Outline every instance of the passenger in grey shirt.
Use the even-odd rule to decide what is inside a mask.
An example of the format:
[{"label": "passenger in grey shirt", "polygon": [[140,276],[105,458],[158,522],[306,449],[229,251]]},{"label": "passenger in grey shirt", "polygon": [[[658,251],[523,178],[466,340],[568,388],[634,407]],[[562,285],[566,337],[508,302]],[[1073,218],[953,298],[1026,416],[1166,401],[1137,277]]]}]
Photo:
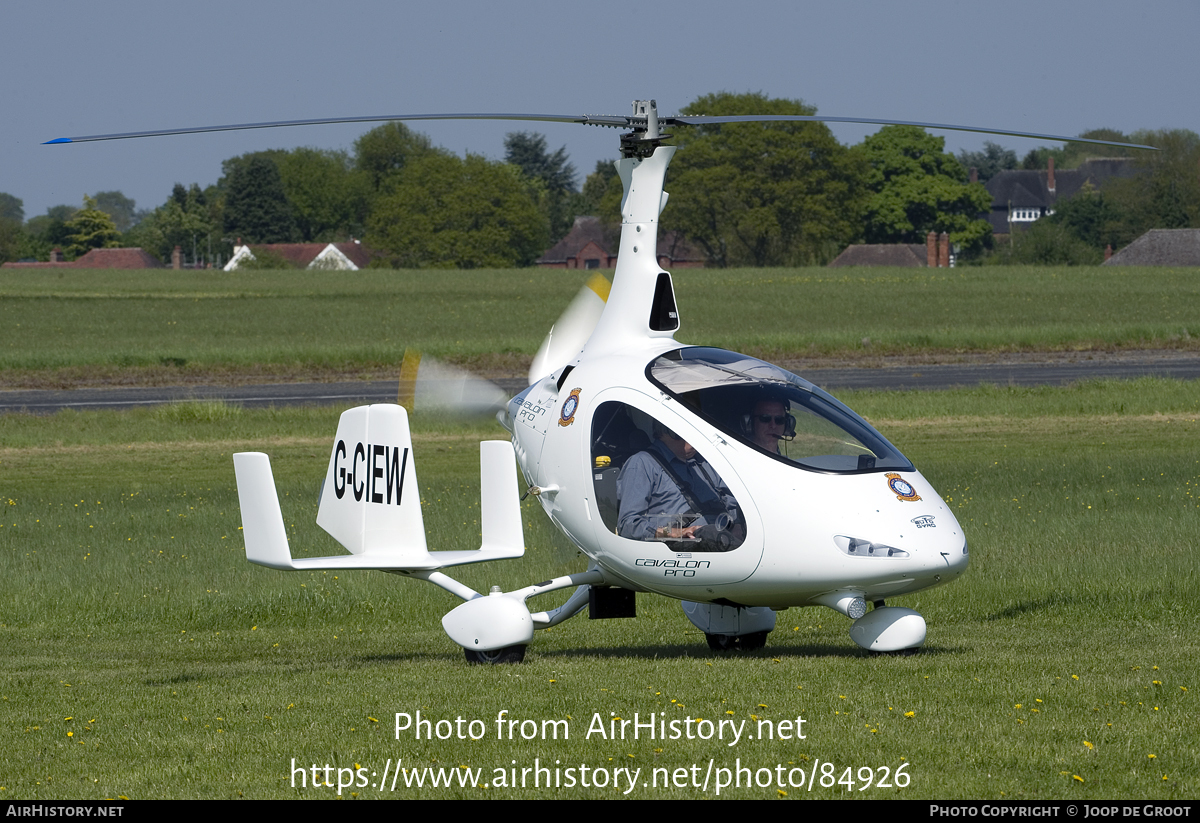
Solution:
[{"label": "passenger in grey shirt", "polygon": [[[736,501],[717,473],[697,454],[692,446],[673,432],[663,428],[650,448],[631,457],[621,469],[617,481],[619,504],[618,532],[621,536],[638,540],[661,540],[698,541],[718,530],[728,530],[737,516]],[[687,493],[680,488],[680,482],[687,484]],[[731,539],[725,539],[725,547],[730,548]],[[698,506],[693,506],[688,499],[689,495]]]}]

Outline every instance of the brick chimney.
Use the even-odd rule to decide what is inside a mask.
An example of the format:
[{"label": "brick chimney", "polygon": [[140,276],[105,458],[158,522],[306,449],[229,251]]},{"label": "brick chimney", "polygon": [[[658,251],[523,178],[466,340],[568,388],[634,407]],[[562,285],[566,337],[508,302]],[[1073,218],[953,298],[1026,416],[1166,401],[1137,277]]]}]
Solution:
[{"label": "brick chimney", "polygon": [[978,183],[978,171],[977,167],[969,167],[969,183]]},{"label": "brick chimney", "polygon": [[1051,155],[1048,160],[1048,177],[1047,186],[1050,193],[1055,193],[1056,191],[1055,172],[1054,167],[1054,159]]},{"label": "brick chimney", "polygon": [[1111,259],[1113,253],[1112,244],[1107,244],[1104,254],[1104,259],[1106,262]]},{"label": "brick chimney", "polygon": [[52,249],[49,256],[49,262],[56,263],[64,262],[62,250],[56,247],[57,248]]},{"label": "brick chimney", "polygon": [[937,267],[938,263],[937,242],[937,236],[935,232],[931,231],[927,235],[926,240],[927,266],[931,268]]},{"label": "brick chimney", "polygon": [[172,269],[178,270],[182,268],[182,251],[181,246],[176,245],[172,252]]},{"label": "brick chimney", "polygon": [[938,238],[938,267],[949,268],[949,244],[948,233],[942,232]]}]

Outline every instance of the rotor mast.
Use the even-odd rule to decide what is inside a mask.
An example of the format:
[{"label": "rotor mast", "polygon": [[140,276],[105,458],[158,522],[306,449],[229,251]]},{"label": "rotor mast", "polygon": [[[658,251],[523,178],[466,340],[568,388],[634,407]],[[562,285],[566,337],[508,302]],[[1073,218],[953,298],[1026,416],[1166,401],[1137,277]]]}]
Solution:
[{"label": "rotor mast", "polygon": [[663,339],[672,339],[680,324],[670,275],[661,268],[656,255],[659,217],[669,198],[663,188],[666,172],[677,147],[660,145],[672,135],[661,133],[655,100],[634,100],[630,124],[634,131],[621,135],[622,158],[614,164],[624,186],[621,207],[622,223],[617,260],[612,287],[603,312],[584,350],[590,355],[657,344]]},{"label": "rotor mast", "polygon": [[628,122],[633,131],[620,136],[622,157],[649,157],[664,139],[668,139],[673,135],[661,133],[656,100],[633,100],[633,113]]}]

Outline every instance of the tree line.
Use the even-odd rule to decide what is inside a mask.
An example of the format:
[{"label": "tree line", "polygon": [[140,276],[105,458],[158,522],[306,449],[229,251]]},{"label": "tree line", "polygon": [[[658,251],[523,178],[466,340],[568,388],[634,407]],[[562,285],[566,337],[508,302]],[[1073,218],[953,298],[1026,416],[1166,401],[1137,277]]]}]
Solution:
[{"label": "tree line", "polygon": [[[948,233],[963,262],[1098,262],[1106,244],[1120,248],[1149,228],[1200,227],[1200,137],[1188,131],[1122,133],[1102,128],[1080,136],[1154,144],[1161,152],[1133,152],[1137,174],[1067,200],[1009,243],[995,245],[986,219],[991,200],[982,183],[999,171],[1020,167],[1041,169],[1054,156],[1057,168],[1069,170],[1097,152],[1093,145],[1071,143],[1062,149],[1034,148],[1019,164],[1015,153],[989,141],[982,152],[946,153],[943,140],[915,127],[886,126],[853,147],[841,145],[823,123],[727,124],[682,128],[670,142],[684,149],[674,159],[667,182],[671,205],[662,215],[662,229],[680,232],[715,266],[811,265],[827,262],[849,243],[923,243],[927,232]],[[82,207],[56,206],[26,222],[20,199],[0,192],[0,259],[45,258],[58,246],[70,260],[97,246],[139,246],[165,261],[179,245],[189,261],[216,263],[229,257],[234,243],[326,242],[360,238],[380,254],[379,264],[398,267],[504,267],[529,265],[583,215],[600,215],[616,238],[622,187],[611,162],[600,162],[581,184],[564,148],[551,152],[543,135],[517,131],[506,136],[504,161],[451,153],[395,121],[362,134],[350,152],[303,148],[249,153],[223,161],[220,180],[208,187],[176,185],[163,205],[143,211],[118,191],[85,196]],[[681,114],[815,114],[816,109],[798,100],[770,99],[762,94],[719,94],[701,96]],[[969,167],[977,168],[980,182],[968,182]],[[1122,156],[1130,150],[1104,149],[1105,156]]]}]

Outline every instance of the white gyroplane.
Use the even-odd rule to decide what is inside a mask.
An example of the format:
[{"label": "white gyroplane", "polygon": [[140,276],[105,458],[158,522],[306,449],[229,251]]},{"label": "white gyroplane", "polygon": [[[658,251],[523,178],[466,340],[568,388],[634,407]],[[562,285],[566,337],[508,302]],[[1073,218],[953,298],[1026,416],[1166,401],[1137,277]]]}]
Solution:
[{"label": "white gyroplane", "polygon": [[[684,613],[716,650],[762,648],[778,610],[823,605],[850,618],[850,638],[864,649],[879,652],[913,652],[926,641],[926,622],[912,609],[884,604],[886,600],[952,581],[967,569],[967,537],[950,508],[904,455],[861,417],[815,385],[772,364],[729,351],[684,345],[674,338],[681,325],[670,274],[660,267],[656,254],[659,215],[669,200],[663,182],[674,151],[659,127],[781,120],[897,123],[893,121],[813,116],[658,116],[653,100],[635,102],[631,116],[425,115],[298,121],[67,138],[63,142],[317,123],[436,119],[504,119],[578,123],[625,128],[617,168],[624,187],[619,254],[610,292],[603,278],[592,281],[553,328],[532,364],[528,388],[504,404],[498,415],[512,440],[481,443],[482,546],[475,551],[428,551],[406,410],[397,404],[354,408],[341,415],[322,490],[317,523],[351,553],[335,557],[292,558],[268,457],[253,452],[234,455],[247,558],[274,569],[375,569],[429,581],[465,601],[442,618],[444,630],[472,662],[519,662],[537,629],[555,626],[588,608],[590,618],[633,617],[636,591],[682,600]],[[476,592],[445,573],[451,567],[523,556],[524,548],[515,457],[527,494],[535,495],[547,516],[590,561],[585,571],[510,591]],[[567,587],[575,590],[559,608],[532,612],[528,600]],[[919,126],[1068,140],[1077,138],[907,122]]]}]

